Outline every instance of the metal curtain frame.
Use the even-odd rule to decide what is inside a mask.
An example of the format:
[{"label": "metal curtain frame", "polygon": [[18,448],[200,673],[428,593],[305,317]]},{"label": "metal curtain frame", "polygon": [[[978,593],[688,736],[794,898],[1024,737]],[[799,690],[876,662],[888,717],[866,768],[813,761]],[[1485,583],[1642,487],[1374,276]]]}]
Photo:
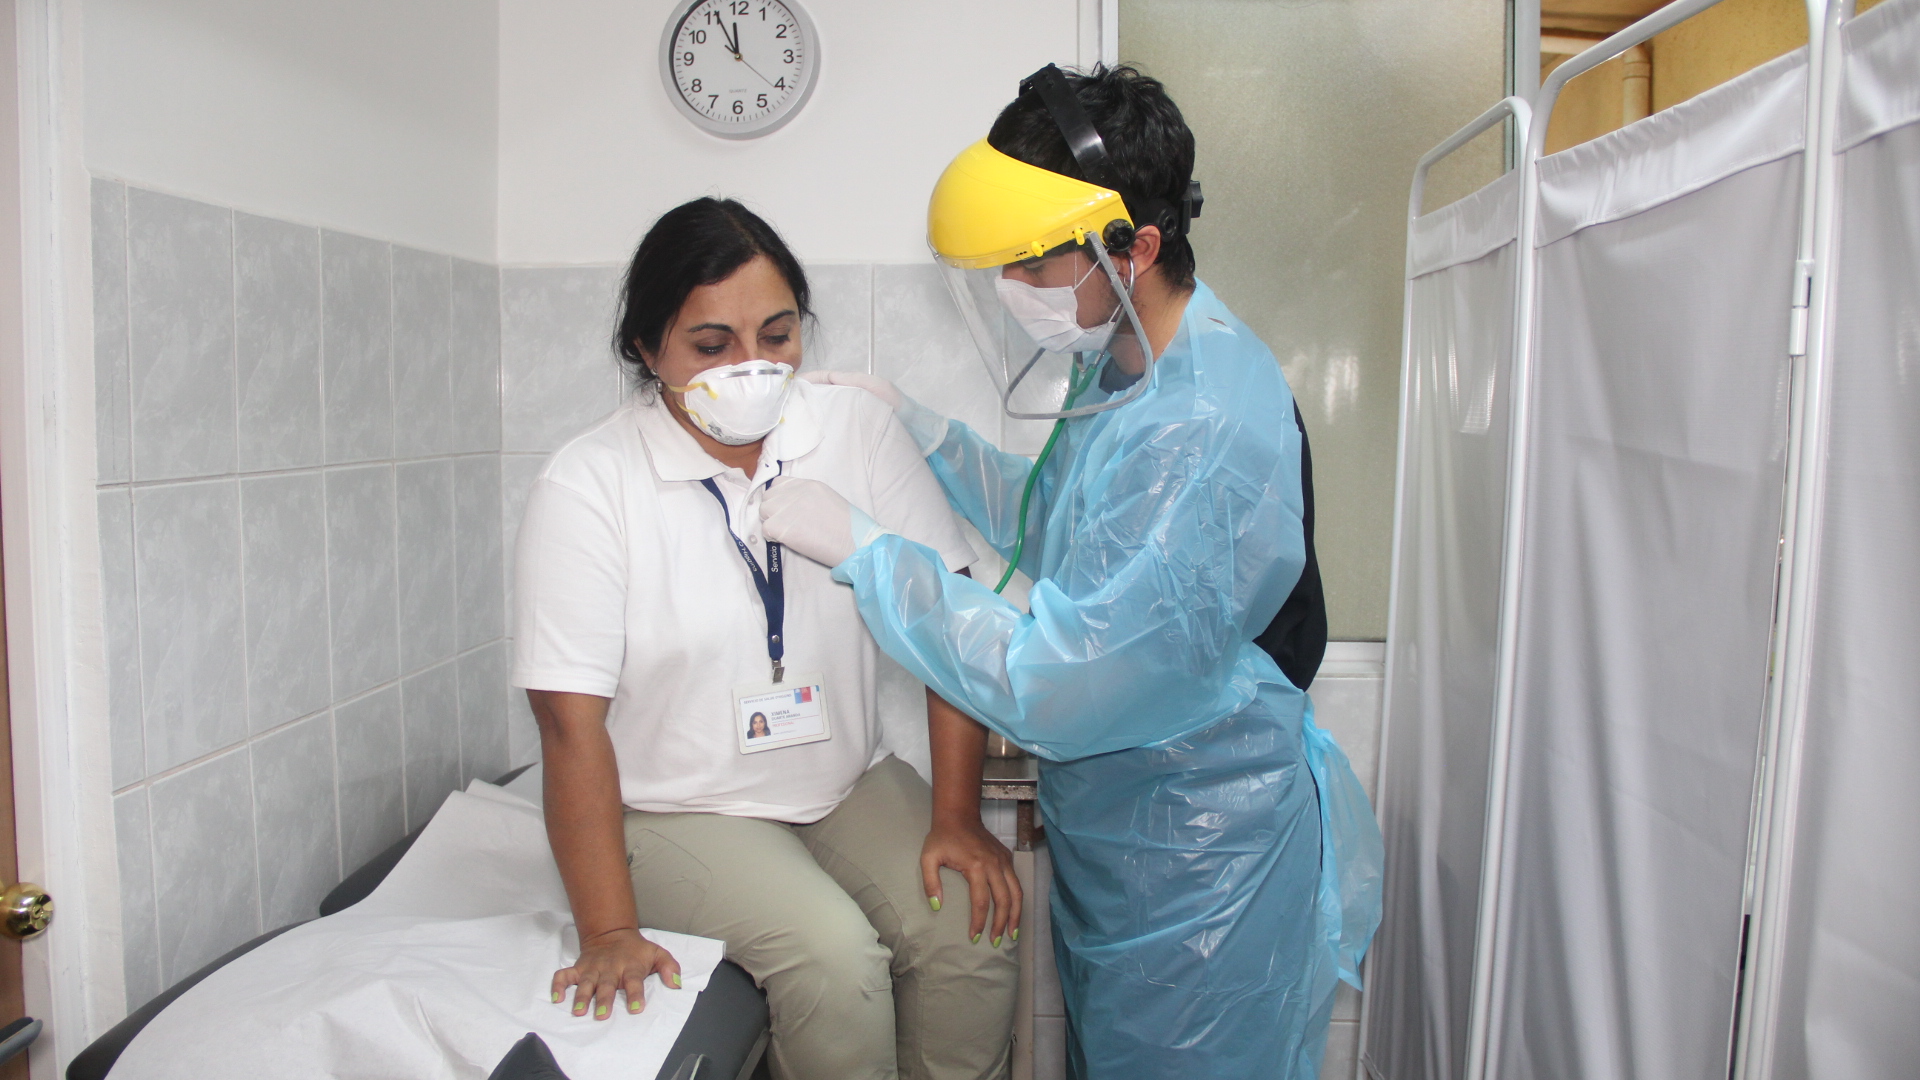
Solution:
[{"label": "metal curtain frame", "polygon": [[[1563,63],[1544,81],[1533,101],[1534,120],[1521,157],[1520,229],[1523,258],[1519,260],[1506,525],[1503,553],[1499,645],[1488,798],[1466,1080],[1495,1080],[1489,1051],[1498,1038],[1497,1007],[1503,1003],[1504,981],[1499,975],[1504,949],[1495,932],[1509,901],[1507,818],[1519,633],[1519,605],[1532,440],[1531,378],[1535,360],[1534,313],[1539,301],[1534,258],[1539,182],[1538,167],[1555,103],[1569,81],[1721,2],[1717,0],[1676,0]],[[1825,31],[1840,26],[1853,0],[1806,0],[1810,29],[1808,183],[1803,190],[1800,255],[1795,268],[1795,307],[1809,307],[1809,314],[1793,316],[1796,340],[1804,320],[1818,323],[1818,363],[1800,366],[1818,373],[1816,378],[1797,378],[1789,414],[1789,517],[1782,525],[1794,572],[1789,583],[1785,550],[1781,582],[1776,583],[1775,647],[1798,661],[1792,699],[1782,692],[1784,670],[1776,666],[1761,745],[1769,748],[1786,728],[1774,719],[1790,720],[1796,752],[1809,650],[1804,628],[1814,544],[1800,535],[1813,527],[1811,513],[1821,485],[1800,482],[1803,469],[1816,479],[1824,438],[1808,439],[1809,396],[1823,404],[1816,434],[1824,434],[1826,304],[1824,291],[1806,291],[1831,279],[1830,260],[1813,258],[1816,241],[1826,242],[1832,231],[1831,163],[1816,163],[1815,142],[1832,146],[1832,92],[1838,79],[1815,60],[1837,46]],[[1743,993],[1733,1025],[1734,1046],[1743,1047],[1764,1036],[1765,1028],[1748,1029],[1748,1023],[1771,1022],[1777,996],[1779,924],[1769,917],[1776,938],[1768,1013],[1752,1016]],[[1791,829],[1770,831],[1765,877],[1778,897],[1785,884]],[[1772,789],[1761,789],[1756,822],[1773,820]],[[1797,792],[1798,752],[1780,783]],[[1789,356],[1800,356],[1800,340],[1789,341]],[[1801,302],[1802,297],[1820,297],[1817,308]],[[1759,1080],[1760,1072],[1739,1079]],[[1755,879],[1751,857],[1748,880]]]},{"label": "metal curtain frame", "polygon": [[[1382,808],[1389,797],[1385,781],[1391,734],[1385,720],[1392,715],[1395,656],[1392,644],[1398,640],[1400,574],[1414,401],[1414,369],[1411,338],[1414,270],[1414,227],[1422,212],[1426,183],[1431,167],[1497,125],[1511,119],[1514,124],[1508,136],[1510,145],[1525,145],[1531,128],[1532,110],[1524,98],[1515,94],[1498,102],[1422,156],[1415,167],[1409,195],[1403,298],[1403,325],[1394,512],[1390,550],[1390,586],[1382,720],[1375,781],[1376,801]],[[1356,1075],[1360,1075],[1371,1018],[1371,996],[1362,994],[1356,1058]],[[1531,245],[1521,244],[1522,236],[1516,233],[1517,259],[1530,258]]]},{"label": "metal curtain frame", "polygon": [[1786,962],[1790,882],[1795,859],[1808,690],[1812,667],[1811,636],[1825,490],[1832,354],[1831,322],[1836,227],[1839,198],[1836,140],[1844,61],[1843,27],[1854,15],[1855,0],[1806,0],[1809,18],[1807,122],[1800,230],[1791,304],[1790,353],[1794,359],[1789,415],[1788,470],[1769,668],[1770,676],[1750,837],[1745,900],[1747,964],[1742,972],[1734,1026],[1731,1080],[1770,1080],[1774,1073],[1774,1039]]}]

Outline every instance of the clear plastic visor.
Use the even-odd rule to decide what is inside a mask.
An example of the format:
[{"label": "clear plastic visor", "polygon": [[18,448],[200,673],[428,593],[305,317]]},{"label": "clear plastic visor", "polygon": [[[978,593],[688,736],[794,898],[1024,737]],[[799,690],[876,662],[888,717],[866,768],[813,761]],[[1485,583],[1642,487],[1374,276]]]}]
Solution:
[{"label": "clear plastic visor", "polygon": [[1124,405],[1145,390],[1151,371],[1152,356],[1130,295],[1129,284],[1099,242],[1058,249],[1044,257],[989,268],[963,269],[935,256],[992,380],[1006,415],[1014,419],[1053,420],[1094,414]]}]

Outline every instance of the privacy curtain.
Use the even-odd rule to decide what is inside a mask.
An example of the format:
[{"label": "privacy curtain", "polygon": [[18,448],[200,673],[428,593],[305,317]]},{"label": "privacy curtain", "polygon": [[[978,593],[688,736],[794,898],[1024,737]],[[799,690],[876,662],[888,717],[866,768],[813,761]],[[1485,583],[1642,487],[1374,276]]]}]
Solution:
[{"label": "privacy curtain", "polygon": [[1793,873],[1787,909],[1788,948],[1772,1075],[1783,1080],[1863,1080],[1920,1075],[1920,1],[1899,0],[1876,7],[1847,27],[1839,133],[1841,203],[1834,289],[1830,408],[1811,628],[1812,651]]},{"label": "privacy curtain", "polygon": [[1374,1068],[1394,1080],[1439,1080],[1458,1076],[1464,1067],[1485,817],[1505,501],[1515,290],[1518,173],[1509,173],[1486,189],[1413,222],[1408,311],[1411,375],[1405,404],[1406,471],[1400,496],[1401,531],[1380,806],[1388,856],[1384,920],[1373,947],[1369,986],[1372,1017],[1367,1055]]},{"label": "privacy curtain", "polygon": [[1509,812],[1491,1016],[1492,1071],[1501,1080],[1708,1080],[1725,1076],[1741,941],[1743,874],[1766,689],[1773,588],[1782,510],[1789,395],[1788,312],[1800,203],[1806,69],[1803,49],[1663,113],[1541,161],[1530,492],[1525,513]]}]

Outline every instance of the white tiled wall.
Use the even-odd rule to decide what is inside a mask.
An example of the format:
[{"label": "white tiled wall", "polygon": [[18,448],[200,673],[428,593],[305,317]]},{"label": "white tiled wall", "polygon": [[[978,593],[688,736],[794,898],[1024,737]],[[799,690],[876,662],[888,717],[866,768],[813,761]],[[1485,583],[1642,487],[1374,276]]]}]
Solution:
[{"label": "white tiled wall", "polygon": [[99,512],[113,768],[129,1005],[135,1005],[258,932],[313,916],[318,900],[348,870],[422,822],[464,779],[503,772],[507,755],[498,270],[441,255],[243,213],[98,178],[93,185]]}]

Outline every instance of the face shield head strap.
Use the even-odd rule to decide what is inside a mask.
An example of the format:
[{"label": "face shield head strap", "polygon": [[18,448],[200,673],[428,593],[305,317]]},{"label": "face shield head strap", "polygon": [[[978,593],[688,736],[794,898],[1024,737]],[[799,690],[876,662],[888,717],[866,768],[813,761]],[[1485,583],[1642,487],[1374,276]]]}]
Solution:
[{"label": "face shield head strap", "polygon": [[[1036,92],[1089,182],[1119,193],[1136,223],[1156,225],[1169,236],[1188,234],[1190,221],[1200,216],[1204,200],[1199,182],[1190,179],[1187,192],[1176,209],[1164,200],[1141,198],[1121,185],[1103,140],[1063,72],[1051,63],[1021,81],[1018,96]],[[1136,227],[1117,220],[1109,224],[1101,237],[1109,252],[1120,255],[1131,248]]]}]

